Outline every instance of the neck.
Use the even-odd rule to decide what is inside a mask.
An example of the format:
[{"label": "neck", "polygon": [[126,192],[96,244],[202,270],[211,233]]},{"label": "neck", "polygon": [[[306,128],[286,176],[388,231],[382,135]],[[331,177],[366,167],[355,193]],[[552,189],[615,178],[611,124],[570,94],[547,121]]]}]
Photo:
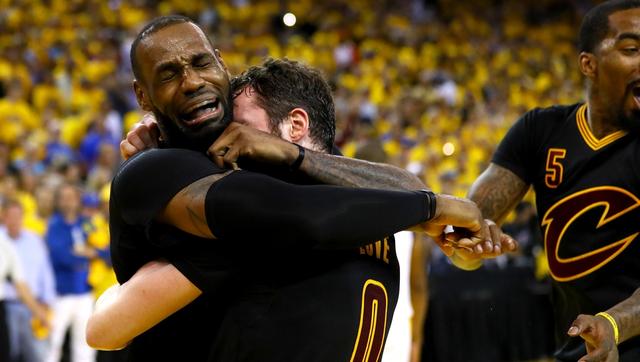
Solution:
[{"label": "neck", "polygon": [[314,142],[307,136],[294,143],[296,143],[305,148],[314,151],[321,152],[325,153],[325,151]]},{"label": "neck", "polygon": [[588,126],[595,137],[601,139],[606,136],[622,129],[619,120],[620,115],[610,111],[610,108],[605,106],[601,96],[599,97],[591,92],[587,96],[588,102],[587,111],[586,113]]},{"label": "neck", "polygon": [[169,148],[175,148],[186,149],[195,151],[200,152],[206,152],[216,139],[217,135],[209,137],[204,137],[196,139],[185,137],[176,132],[163,132],[161,127],[161,136],[163,140],[163,146]]}]

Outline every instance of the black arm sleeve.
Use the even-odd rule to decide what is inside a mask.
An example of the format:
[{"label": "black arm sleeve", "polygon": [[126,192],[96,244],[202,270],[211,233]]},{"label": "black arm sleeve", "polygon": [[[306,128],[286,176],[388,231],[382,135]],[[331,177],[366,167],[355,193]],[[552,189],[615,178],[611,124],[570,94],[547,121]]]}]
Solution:
[{"label": "black arm sleeve", "polygon": [[136,155],[123,164],[114,178],[112,185],[112,196],[117,204],[123,221],[130,225],[148,226],[151,222],[173,197],[182,189],[195,181],[207,176],[225,171],[214,164],[204,154],[184,149],[150,149]]},{"label": "black arm sleeve", "polygon": [[208,192],[205,206],[208,224],[213,234],[220,238],[259,244],[265,239],[278,244],[269,247],[285,248],[296,247],[345,248],[364,245],[425,221],[429,213],[430,199],[425,193],[408,191],[387,191],[319,185],[294,185],[260,174],[238,170],[212,185]]}]

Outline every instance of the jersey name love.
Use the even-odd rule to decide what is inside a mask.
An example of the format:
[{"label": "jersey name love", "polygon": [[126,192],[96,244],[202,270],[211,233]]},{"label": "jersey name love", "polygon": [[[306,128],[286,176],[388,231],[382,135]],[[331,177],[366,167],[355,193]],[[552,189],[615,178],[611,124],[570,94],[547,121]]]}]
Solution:
[{"label": "jersey name love", "polygon": [[389,241],[388,237],[381,240],[379,240],[373,243],[364,246],[359,248],[359,253],[362,255],[366,255],[374,257],[379,260],[383,261],[384,263],[389,264],[389,254],[390,248]]}]

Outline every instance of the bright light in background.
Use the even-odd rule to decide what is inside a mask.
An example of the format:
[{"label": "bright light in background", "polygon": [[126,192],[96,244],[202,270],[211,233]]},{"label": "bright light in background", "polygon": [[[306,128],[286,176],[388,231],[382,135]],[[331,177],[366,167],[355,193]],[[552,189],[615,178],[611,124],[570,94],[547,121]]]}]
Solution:
[{"label": "bright light in background", "polygon": [[455,147],[453,143],[449,142],[448,142],[444,144],[442,148],[442,151],[445,156],[452,156],[455,151]]},{"label": "bright light in background", "polygon": [[283,16],[283,22],[286,26],[291,27],[295,25],[297,20],[295,15],[293,13],[289,12]]}]

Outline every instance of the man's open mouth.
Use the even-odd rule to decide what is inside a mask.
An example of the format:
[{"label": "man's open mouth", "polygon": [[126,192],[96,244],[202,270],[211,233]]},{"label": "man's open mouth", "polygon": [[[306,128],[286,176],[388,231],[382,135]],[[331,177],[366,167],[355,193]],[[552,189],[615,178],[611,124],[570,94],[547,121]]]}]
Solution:
[{"label": "man's open mouth", "polygon": [[180,118],[187,126],[192,127],[197,126],[201,124],[205,121],[210,119],[219,117],[222,111],[220,107],[220,102],[218,98],[216,98],[203,101],[192,106],[183,113]]},{"label": "man's open mouth", "polygon": [[640,99],[640,82],[634,84],[632,88],[632,93],[633,95],[637,100]]}]

